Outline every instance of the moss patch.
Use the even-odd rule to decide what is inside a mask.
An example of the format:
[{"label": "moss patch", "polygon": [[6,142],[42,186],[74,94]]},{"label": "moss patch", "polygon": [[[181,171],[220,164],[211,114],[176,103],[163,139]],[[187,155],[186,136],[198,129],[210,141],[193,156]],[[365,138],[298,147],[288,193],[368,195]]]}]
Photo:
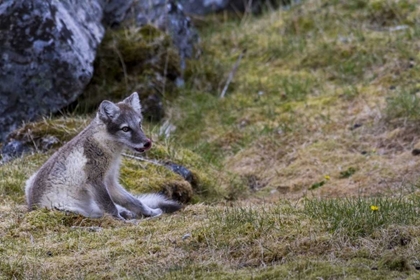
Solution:
[{"label": "moss patch", "polygon": [[159,121],[163,117],[161,112],[156,112],[148,104],[148,99],[164,98],[167,99],[176,96],[177,90],[175,82],[176,78],[181,76],[180,68],[180,63],[177,51],[172,45],[171,40],[168,35],[151,26],[146,26],[139,28],[123,28],[115,30],[107,30],[106,34],[98,50],[95,62],[95,71],[94,76],[83,94],[77,101],[77,110],[81,112],[88,112],[96,109],[99,103],[105,99],[113,101],[118,101],[124,99],[128,94],[137,90],[143,103],[143,112],[146,118]]},{"label": "moss patch", "polygon": [[14,131],[9,135],[9,139],[13,139],[21,141],[33,147],[37,151],[46,151],[52,148],[56,148],[61,146],[66,142],[70,140],[81,131],[90,123],[90,119],[86,117],[73,116],[75,117],[63,117],[56,119],[44,118],[40,121],[26,124]]}]

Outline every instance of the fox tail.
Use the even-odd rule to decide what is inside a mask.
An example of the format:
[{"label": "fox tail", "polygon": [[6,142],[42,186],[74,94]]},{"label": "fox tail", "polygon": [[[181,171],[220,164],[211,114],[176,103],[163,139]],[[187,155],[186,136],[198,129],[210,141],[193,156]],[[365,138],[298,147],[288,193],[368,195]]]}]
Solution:
[{"label": "fox tail", "polygon": [[167,213],[171,213],[177,211],[181,208],[181,204],[173,200],[168,199],[167,197],[161,194],[153,193],[149,193],[151,194],[144,194],[136,196],[136,198],[140,200],[141,202],[149,207],[154,209],[159,208],[164,212]]}]

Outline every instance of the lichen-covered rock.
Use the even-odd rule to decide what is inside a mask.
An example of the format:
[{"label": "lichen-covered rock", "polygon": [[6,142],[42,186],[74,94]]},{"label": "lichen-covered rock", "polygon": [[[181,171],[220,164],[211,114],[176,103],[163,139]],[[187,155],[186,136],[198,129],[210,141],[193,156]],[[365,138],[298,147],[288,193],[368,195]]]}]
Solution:
[{"label": "lichen-covered rock", "polygon": [[198,40],[198,35],[194,28],[192,27],[191,23],[190,18],[185,16],[182,6],[179,4],[170,3],[166,5],[167,11],[167,28],[170,34],[173,39],[174,45],[178,48],[180,56],[181,65],[181,69],[184,70],[186,65],[185,59],[193,57],[194,47],[195,44]]},{"label": "lichen-covered rock", "polygon": [[173,1],[161,0],[142,1],[138,0],[133,0],[133,7],[131,16],[134,17],[137,25],[142,26],[150,24],[155,26],[162,30],[166,31],[171,37],[175,46],[177,47],[180,55],[181,70],[184,70],[185,66],[185,59],[192,57],[194,50],[194,46],[198,39],[198,34],[191,24],[190,18],[186,16],[181,5]]},{"label": "lichen-covered rock", "polygon": [[24,121],[32,120],[40,115],[56,111],[75,100],[92,77],[96,49],[104,34],[104,29],[101,23],[103,11],[103,4],[101,0],[94,1],[74,0],[63,1],[55,0],[10,0],[0,3],[0,128],[0,141],[5,139],[8,132],[14,129]]}]

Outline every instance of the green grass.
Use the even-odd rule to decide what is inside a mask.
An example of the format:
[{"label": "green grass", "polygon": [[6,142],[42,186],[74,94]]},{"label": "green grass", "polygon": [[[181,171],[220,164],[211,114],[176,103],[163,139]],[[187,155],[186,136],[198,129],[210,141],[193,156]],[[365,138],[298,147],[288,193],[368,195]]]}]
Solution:
[{"label": "green grass", "polygon": [[[0,238],[0,252],[8,257],[1,262],[1,276],[7,278],[98,278],[103,278],[182,279],[230,279],[234,277],[249,279],[288,279],[322,277],[337,277],[344,278],[349,276],[370,277],[376,279],[406,277],[410,272],[415,274],[417,245],[420,235],[419,226],[410,225],[412,221],[395,223],[389,219],[368,234],[360,235],[346,229],[330,232],[319,222],[322,216],[308,215],[308,211],[315,210],[284,201],[276,203],[253,204],[239,203],[229,206],[213,206],[195,205],[187,207],[182,213],[141,222],[137,225],[123,224],[108,218],[94,220],[59,212],[41,211],[25,214],[18,208],[2,217],[12,222],[6,228],[2,222],[3,234]],[[354,209],[355,204],[347,203],[343,208]],[[356,215],[353,220],[363,224],[364,220]],[[370,207],[369,203],[358,203],[364,206]],[[388,211],[380,207],[378,211]],[[334,205],[334,210],[341,208]],[[99,231],[90,230],[98,227]],[[392,206],[388,209],[399,209]]]},{"label": "green grass", "polygon": [[397,90],[388,100],[386,111],[388,118],[392,120],[395,119],[404,119],[412,121],[416,121],[420,120],[420,98],[416,95],[418,88],[414,88],[410,89],[404,88],[405,89]]},{"label": "green grass", "polygon": [[319,220],[325,229],[334,232],[343,233],[350,237],[364,237],[370,235],[376,230],[393,225],[414,225],[418,224],[419,207],[420,203],[419,198],[412,199],[380,197],[376,198],[360,198],[332,199],[315,200],[311,199],[305,201],[305,206],[304,211],[311,217]]}]

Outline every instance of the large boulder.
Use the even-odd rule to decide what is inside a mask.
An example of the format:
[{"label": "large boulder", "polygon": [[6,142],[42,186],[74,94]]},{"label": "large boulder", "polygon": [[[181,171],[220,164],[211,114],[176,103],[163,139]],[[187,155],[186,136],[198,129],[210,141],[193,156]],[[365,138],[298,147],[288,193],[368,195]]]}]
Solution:
[{"label": "large boulder", "polygon": [[57,111],[74,100],[83,90],[92,77],[96,49],[104,34],[104,28],[101,23],[103,14],[103,2],[99,0],[69,0],[65,1],[55,0],[8,0],[0,4],[0,141],[4,139],[8,132],[20,125],[22,121],[29,121],[41,115]]}]

